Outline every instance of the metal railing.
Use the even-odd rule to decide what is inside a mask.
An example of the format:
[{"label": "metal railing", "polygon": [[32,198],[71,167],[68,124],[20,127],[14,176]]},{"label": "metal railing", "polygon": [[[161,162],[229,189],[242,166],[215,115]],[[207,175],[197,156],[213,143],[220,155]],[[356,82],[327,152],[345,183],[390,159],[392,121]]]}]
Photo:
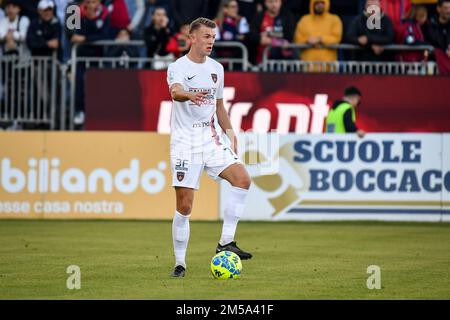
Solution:
[{"label": "metal railing", "polygon": [[[270,59],[269,55],[271,48],[293,49],[293,56],[299,56],[301,51],[307,49],[316,49],[312,45],[306,44],[290,44],[282,46],[268,46],[264,49],[263,56],[263,60],[259,70],[266,72],[305,72],[328,73],[353,74],[386,74],[391,75],[395,74],[414,75],[438,75],[438,69],[436,63],[431,61],[413,62],[392,61],[388,62],[368,61],[332,61],[328,62],[318,61],[304,61],[296,59]],[[412,46],[404,45],[387,45],[382,47],[386,51],[402,52],[421,51],[431,53],[435,49],[431,46],[425,45]],[[338,50],[363,50],[363,47],[351,44],[336,44],[334,45],[322,45],[316,48]]]},{"label": "metal railing", "polygon": [[[28,124],[38,126],[42,125],[50,129],[74,130],[75,102],[77,85],[77,74],[79,65],[83,65],[83,71],[92,67],[113,69],[118,68],[154,68],[156,62],[166,65],[175,58],[143,58],[126,56],[112,57],[81,57],[77,55],[78,45],[74,45],[72,51],[72,59],[66,64],[62,64],[57,60],[56,53],[51,57],[7,56],[0,57],[0,125]],[[319,72],[349,74],[398,74],[421,75],[438,75],[437,67],[434,62],[368,62],[348,61],[314,62],[295,60],[282,60],[270,59],[268,54],[271,47],[267,47],[264,52],[263,63],[251,70],[261,71],[304,72]],[[239,42],[216,42],[215,47],[235,49],[230,57],[213,57],[218,61],[226,64],[229,70],[239,69],[245,71],[250,70],[251,66],[248,61],[248,52],[245,46]],[[113,46],[144,46],[144,41],[119,42],[115,41],[99,41],[88,45],[108,47]],[[392,45],[383,47],[387,50],[402,51],[421,50],[430,52],[434,49],[430,46],[413,46]],[[339,50],[362,50],[359,46],[344,44],[327,46],[327,48]],[[310,49],[310,45],[289,45],[285,47],[297,50]],[[236,57],[236,51],[240,51],[240,56]]]},{"label": "metal railing", "polygon": [[[83,57],[76,54],[81,45],[104,47],[141,47],[145,45],[145,42],[140,40],[123,42],[111,40],[106,40],[83,44],[77,44],[73,45],[71,53],[71,58],[69,62],[71,66],[70,73],[70,93],[69,116],[70,120],[68,129],[73,130],[75,126],[73,120],[75,116],[76,91],[77,83],[77,73],[81,63],[83,70],[88,69],[92,66],[102,69],[105,68],[111,69],[124,68],[141,68],[144,66],[150,66],[150,69],[159,64],[164,65],[163,69],[167,68],[168,64],[176,59],[173,56],[153,58],[132,57],[127,55],[116,57],[110,57],[106,56],[98,57]],[[241,42],[216,42],[214,46],[217,48],[236,49],[240,50],[240,57],[216,57],[215,59],[220,62],[227,65],[229,72],[238,68],[243,71],[247,71],[249,67],[247,48]]]},{"label": "metal railing", "polygon": [[[175,57],[171,56],[167,57],[149,58],[135,57],[98,57],[89,59],[85,57],[77,57],[77,51],[80,45],[99,46],[105,47],[118,46],[131,46],[140,47],[145,46],[145,42],[140,40],[134,40],[125,42],[121,42],[112,40],[104,40],[102,41],[98,41],[86,44],[77,44],[73,45],[71,53],[71,60],[72,68],[76,66],[77,61],[88,61],[97,63],[101,69],[105,65],[111,68],[122,67],[129,67],[130,64],[153,65],[157,62],[171,62],[175,60]],[[231,71],[236,70],[235,65],[241,66],[240,70],[245,71],[249,70],[249,56],[247,48],[242,42],[232,41],[223,42],[219,41],[214,44],[214,48],[225,49],[237,49],[241,54],[237,57],[214,57],[219,62],[228,65],[228,70]]]},{"label": "metal railing", "polygon": [[0,124],[12,127],[25,124],[36,125],[43,125],[51,129],[56,128],[56,109],[58,94],[58,89],[57,85],[58,79],[57,70],[59,66],[55,53],[52,57],[37,57],[13,55],[0,57]]}]

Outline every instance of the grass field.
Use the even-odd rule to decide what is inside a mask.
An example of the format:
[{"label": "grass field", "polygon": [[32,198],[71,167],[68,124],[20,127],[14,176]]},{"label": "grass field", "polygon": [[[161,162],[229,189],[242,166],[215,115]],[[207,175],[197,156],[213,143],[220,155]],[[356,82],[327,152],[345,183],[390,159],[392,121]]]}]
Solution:
[{"label": "grass field", "polygon": [[[188,269],[185,279],[170,279],[169,274],[173,267],[171,222],[101,221],[0,221],[0,299],[232,299],[450,299],[450,224],[352,222],[328,223],[259,223],[241,222],[238,228],[238,245],[254,253],[254,259],[244,262],[241,279],[223,281],[215,280],[211,277],[209,266],[221,229],[221,222],[191,222],[191,236],[188,251]],[[380,265],[382,286],[381,290],[369,290],[366,286],[368,265]],[[78,265],[81,269],[81,290],[68,290],[66,286],[68,265]]]}]

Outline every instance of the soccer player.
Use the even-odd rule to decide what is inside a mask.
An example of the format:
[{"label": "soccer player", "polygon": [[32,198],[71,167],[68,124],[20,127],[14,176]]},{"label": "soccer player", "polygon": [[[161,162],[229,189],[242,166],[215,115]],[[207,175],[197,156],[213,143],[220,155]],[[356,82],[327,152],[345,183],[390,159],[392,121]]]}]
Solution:
[{"label": "soccer player", "polygon": [[[234,240],[237,224],[243,213],[246,198],[251,182],[250,178],[243,164],[237,156],[237,140],[223,102],[224,70],[222,65],[209,57],[212,50],[216,35],[216,23],[206,18],[198,18],[190,24],[189,36],[191,41],[191,47],[188,53],[169,65],[167,75],[169,89],[173,102],[171,125],[171,134],[170,151],[173,186],[176,192],[176,210],[172,227],[173,243],[176,262],[172,277],[184,277],[186,269],[185,257],[190,233],[189,220],[194,198],[194,190],[198,190],[202,171],[205,170],[209,176],[217,180],[224,179],[229,182],[232,186],[225,211],[221,238],[216,249],[216,253],[223,251],[231,251],[235,253],[242,259],[250,259],[253,255],[240,249]],[[225,143],[216,130],[215,115],[219,125],[231,140],[231,147]]]}]

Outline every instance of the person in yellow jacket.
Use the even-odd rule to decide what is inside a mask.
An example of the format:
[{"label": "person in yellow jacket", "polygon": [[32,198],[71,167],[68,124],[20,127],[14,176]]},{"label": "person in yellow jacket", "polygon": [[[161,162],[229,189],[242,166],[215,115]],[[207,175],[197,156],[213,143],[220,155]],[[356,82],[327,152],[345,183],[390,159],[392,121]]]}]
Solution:
[{"label": "person in yellow jacket", "polygon": [[[339,17],[329,12],[330,4],[330,0],[310,0],[310,13],[302,17],[297,24],[294,39],[294,43],[301,44],[310,44],[316,47],[323,45],[339,44],[342,38],[343,28],[342,23]],[[337,61],[337,50],[318,48],[301,50],[300,59],[306,61]]]}]

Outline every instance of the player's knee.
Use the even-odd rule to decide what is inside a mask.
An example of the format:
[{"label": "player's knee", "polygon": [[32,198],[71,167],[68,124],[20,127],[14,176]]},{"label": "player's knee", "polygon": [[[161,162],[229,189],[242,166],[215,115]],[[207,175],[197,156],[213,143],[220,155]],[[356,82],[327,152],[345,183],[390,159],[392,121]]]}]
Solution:
[{"label": "player's knee", "polygon": [[251,184],[251,180],[249,176],[247,175],[246,175],[238,178],[234,186],[240,188],[249,190]]},{"label": "player's knee", "polygon": [[182,202],[178,205],[177,206],[177,211],[182,214],[185,215],[189,215],[191,213],[192,209],[192,203],[189,201],[180,201]]}]

